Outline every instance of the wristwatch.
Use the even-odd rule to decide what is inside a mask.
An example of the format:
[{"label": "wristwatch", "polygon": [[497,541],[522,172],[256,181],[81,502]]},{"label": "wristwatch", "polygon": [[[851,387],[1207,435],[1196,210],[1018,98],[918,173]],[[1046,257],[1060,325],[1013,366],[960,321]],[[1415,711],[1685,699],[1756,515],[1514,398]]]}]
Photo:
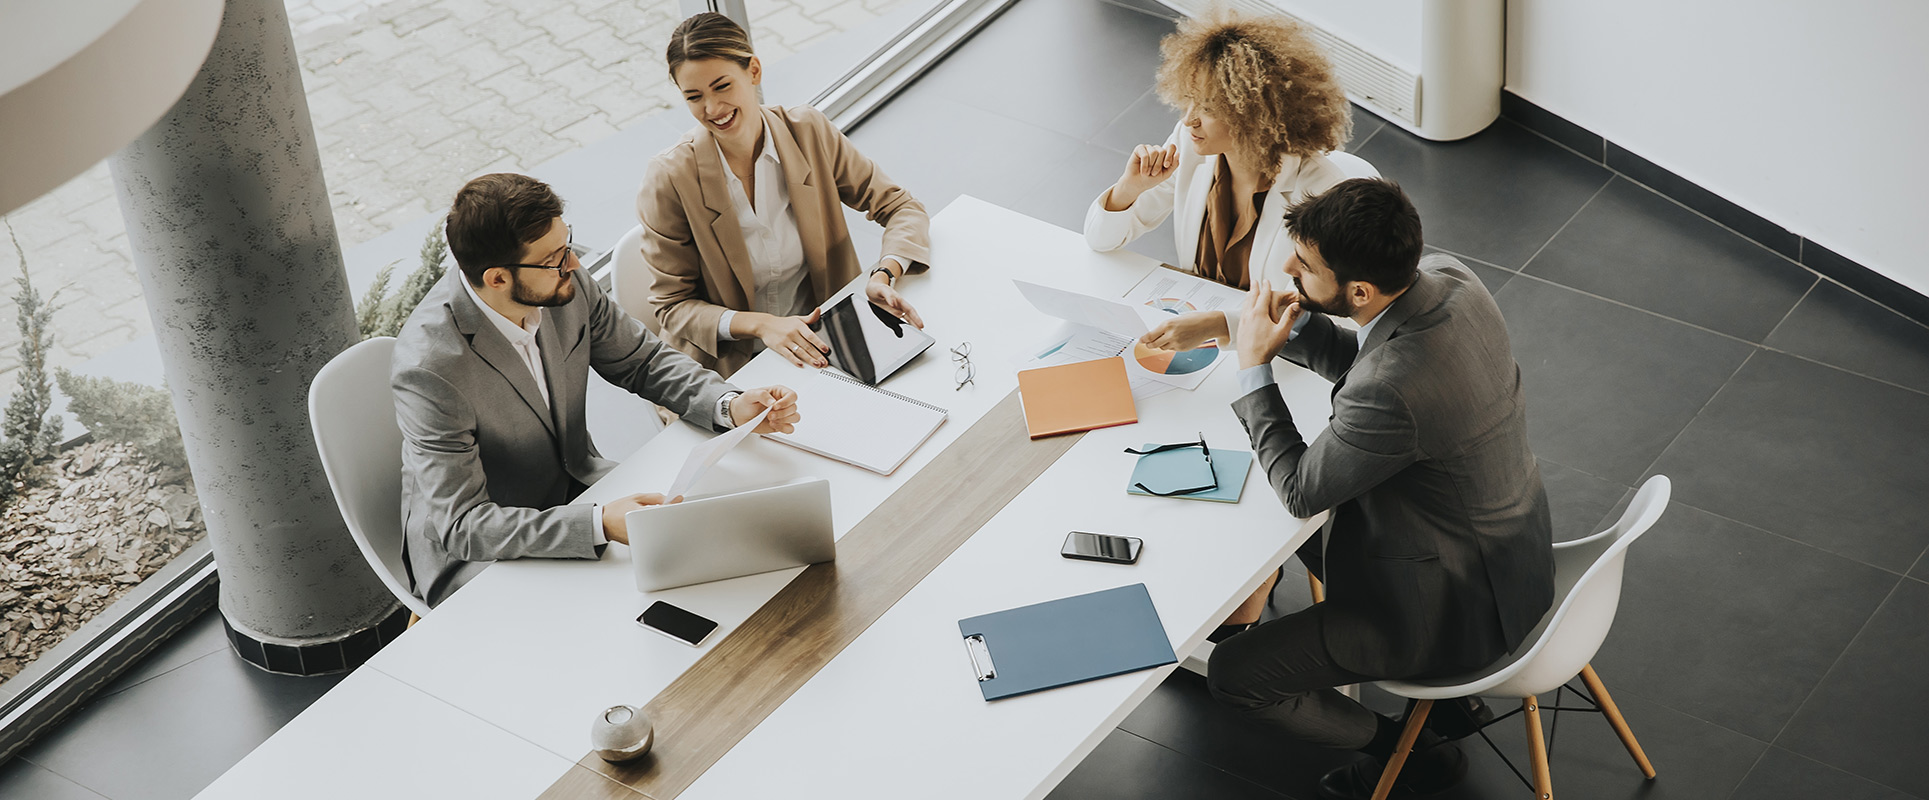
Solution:
[{"label": "wristwatch", "polygon": [[872,269],[869,274],[884,273],[887,278],[887,285],[894,286],[897,275],[886,266],[880,264]]}]

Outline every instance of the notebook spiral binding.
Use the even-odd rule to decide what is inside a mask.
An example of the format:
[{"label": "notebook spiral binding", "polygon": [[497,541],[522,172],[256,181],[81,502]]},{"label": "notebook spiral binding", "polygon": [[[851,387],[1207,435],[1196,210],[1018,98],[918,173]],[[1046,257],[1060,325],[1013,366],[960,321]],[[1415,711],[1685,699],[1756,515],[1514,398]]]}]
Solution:
[{"label": "notebook spiral binding", "polygon": [[948,410],[941,407],[878,387],[870,385],[841,373],[827,369],[820,369],[819,374],[845,382],[857,387],[882,394],[904,402],[925,408],[948,416]]}]

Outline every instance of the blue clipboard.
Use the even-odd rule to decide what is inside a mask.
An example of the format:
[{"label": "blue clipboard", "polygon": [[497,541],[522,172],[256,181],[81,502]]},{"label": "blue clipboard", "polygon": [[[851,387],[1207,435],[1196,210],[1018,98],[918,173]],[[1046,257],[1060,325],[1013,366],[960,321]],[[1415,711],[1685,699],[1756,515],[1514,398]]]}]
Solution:
[{"label": "blue clipboard", "polygon": [[986,702],[1169,664],[1177,660],[1145,585],[1141,583],[1037,604],[960,620],[958,625]]}]

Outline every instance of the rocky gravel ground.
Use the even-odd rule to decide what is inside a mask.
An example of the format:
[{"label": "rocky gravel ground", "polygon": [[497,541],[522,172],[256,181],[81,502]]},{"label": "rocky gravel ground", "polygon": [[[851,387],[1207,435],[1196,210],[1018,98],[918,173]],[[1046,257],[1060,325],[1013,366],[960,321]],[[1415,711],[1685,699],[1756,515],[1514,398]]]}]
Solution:
[{"label": "rocky gravel ground", "polygon": [[71,449],[47,467],[38,485],[26,489],[0,520],[0,682],[11,678],[101,610],[206,534],[198,503],[187,471],[156,465],[127,444],[91,443]]}]

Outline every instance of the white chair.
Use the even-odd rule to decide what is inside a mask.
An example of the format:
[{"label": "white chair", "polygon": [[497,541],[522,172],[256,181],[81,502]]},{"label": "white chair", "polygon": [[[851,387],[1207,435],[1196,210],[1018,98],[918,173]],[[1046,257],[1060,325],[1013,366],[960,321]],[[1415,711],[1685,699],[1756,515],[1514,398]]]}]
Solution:
[{"label": "white chair", "polygon": [[328,481],[346,525],[365,559],[391,593],[417,616],[426,616],[431,608],[409,591],[402,556],[404,532],[401,516],[402,438],[397,422],[390,382],[390,363],[396,340],[390,337],[379,337],[360,342],[337,355],[318,372],[310,388],[309,405],[311,427]]},{"label": "white chair", "polygon": [[1358,156],[1343,152],[1331,152],[1326,154],[1327,159],[1337,166],[1347,179],[1362,178],[1380,178],[1381,174],[1368,162]]},{"label": "white chair", "polygon": [[634,226],[620,238],[611,252],[608,284],[612,298],[632,316],[640,320],[647,320],[649,312],[645,305],[649,288],[648,271],[641,251],[642,225]]},{"label": "white chair", "polygon": [[1547,749],[1540,725],[1537,695],[1562,688],[1578,674],[1588,689],[1583,694],[1604,715],[1647,779],[1655,778],[1655,771],[1590,663],[1607,634],[1618,608],[1627,548],[1659,519],[1670,499],[1670,479],[1657,475],[1645,482],[1620,520],[1610,529],[1582,539],[1554,545],[1555,573],[1555,607],[1525,639],[1526,646],[1479,673],[1433,681],[1381,681],[1377,686],[1412,701],[1399,744],[1378,782],[1374,800],[1387,798],[1433,704],[1437,701],[1479,696],[1520,699],[1525,719],[1536,797],[1548,800],[1552,795]]},{"label": "white chair", "polygon": [[[665,427],[666,421],[659,414],[658,406],[627,391],[613,386],[592,373],[587,392],[587,422],[592,439],[604,456],[621,459],[638,450]],[[593,278],[606,281],[611,297],[626,313],[648,325],[653,318],[647,305],[650,277],[641,252],[642,225],[636,225],[625,233],[606,257],[608,265],[604,274],[591,273]]]}]

